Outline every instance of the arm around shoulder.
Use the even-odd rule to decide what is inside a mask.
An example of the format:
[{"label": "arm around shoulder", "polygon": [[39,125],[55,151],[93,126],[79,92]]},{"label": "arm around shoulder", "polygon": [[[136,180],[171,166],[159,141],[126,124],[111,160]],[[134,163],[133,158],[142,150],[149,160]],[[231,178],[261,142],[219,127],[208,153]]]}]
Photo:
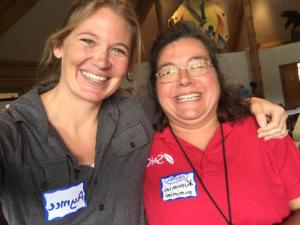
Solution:
[{"label": "arm around shoulder", "polygon": [[121,104],[119,109],[121,113],[123,118],[126,118],[127,123],[133,123],[140,122],[143,126],[146,131],[148,136],[152,139],[153,133],[154,133],[153,129],[152,124],[143,107],[136,97],[133,96],[123,100]]},{"label": "arm around shoulder", "polygon": [[274,138],[281,138],[287,135],[286,122],[288,116],[284,109],[280,106],[269,101],[264,99],[255,97],[251,97],[250,99],[246,99],[248,100],[250,104],[250,108],[251,112],[255,115],[257,121],[260,127],[257,132],[258,132],[258,136],[267,140]]},{"label": "arm around shoulder", "polygon": [[281,225],[300,225],[300,209],[293,211],[292,214],[283,222],[279,224]]},{"label": "arm around shoulder", "polygon": [[291,215],[282,222],[281,225],[300,225],[300,197],[297,198],[291,201],[290,202],[289,204],[292,211]]}]

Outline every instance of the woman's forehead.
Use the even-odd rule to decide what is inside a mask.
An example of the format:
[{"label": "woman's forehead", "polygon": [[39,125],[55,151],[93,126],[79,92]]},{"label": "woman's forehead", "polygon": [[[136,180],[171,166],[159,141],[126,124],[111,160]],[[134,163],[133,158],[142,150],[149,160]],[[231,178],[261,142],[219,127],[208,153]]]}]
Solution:
[{"label": "woman's forehead", "polygon": [[188,60],[193,57],[197,56],[198,57],[204,57],[210,59],[209,54],[207,49],[201,40],[194,38],[188,37],[184,37],[171,42],[165,46],[160,50],[159,58],[158,61],[173,60],[171,59],[178,58],[186,58],[186,60]]}]

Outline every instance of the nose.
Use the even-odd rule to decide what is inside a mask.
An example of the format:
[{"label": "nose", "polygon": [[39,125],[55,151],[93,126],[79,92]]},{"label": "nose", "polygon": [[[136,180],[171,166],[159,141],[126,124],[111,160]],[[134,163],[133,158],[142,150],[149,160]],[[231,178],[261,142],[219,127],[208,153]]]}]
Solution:
[{"label": "nose", "polygon": [[99,46],[99,48],[95,48],[93,52],[93,62],[96,67],[102,70],[108,69],[112,64],[111,63],[109,56],[109,49],[107,49],[104,47],[100,48]]},{"label": "nose", "polygon": [[192,78],[189,74],[186,67],[182,67],[178,69],[178,84],[184,86],[188,85],[192,83]]}]

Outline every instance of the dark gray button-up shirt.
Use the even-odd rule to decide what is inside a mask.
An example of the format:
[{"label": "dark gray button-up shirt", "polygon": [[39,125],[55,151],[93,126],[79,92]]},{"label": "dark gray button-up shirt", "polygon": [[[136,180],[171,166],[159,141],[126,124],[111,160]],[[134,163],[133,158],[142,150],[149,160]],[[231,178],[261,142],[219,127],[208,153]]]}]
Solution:
[{"label": "dark gray button-up shirt", "polygon": [[3,194],[2,201],[4,214],[9,224],[18,225],[68,224],[85,225],[141,225],[145,223],[142,192],[144,168],[153,133],[151,125],[145,115],[141,106],[130,97],[124,94],[116,94],[104,102],[101,108],[98,125],[96,145],[96,157],[94,167],[78,166],[74,157],[68,150],[60,136],[47,120],[46,114],[39,97],[39,93],[45,90],[39,89],[34,89],[11,104],[9,109],[0,113],[0,187]]}]

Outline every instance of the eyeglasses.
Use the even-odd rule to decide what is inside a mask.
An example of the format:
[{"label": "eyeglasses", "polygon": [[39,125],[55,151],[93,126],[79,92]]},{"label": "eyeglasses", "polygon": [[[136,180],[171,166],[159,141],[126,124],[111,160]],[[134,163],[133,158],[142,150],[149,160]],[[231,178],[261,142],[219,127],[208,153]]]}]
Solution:
[{"label": "eyeglasses", "polygon": [[210,60],[206,58],[202,57],[200,58],[196,58],[189,60],[186,66],[184,67],[180,67],[180,68],[175,65],[168,65],[161,67],[157,73],[156,72],[156,76],[159,82],[164,83],[169,83],[177,81],[179,76],[180,70],[186,70],[189,75],[193,77],[197,77],[202,75],[209,70],[209,69],[212,64]]}]

